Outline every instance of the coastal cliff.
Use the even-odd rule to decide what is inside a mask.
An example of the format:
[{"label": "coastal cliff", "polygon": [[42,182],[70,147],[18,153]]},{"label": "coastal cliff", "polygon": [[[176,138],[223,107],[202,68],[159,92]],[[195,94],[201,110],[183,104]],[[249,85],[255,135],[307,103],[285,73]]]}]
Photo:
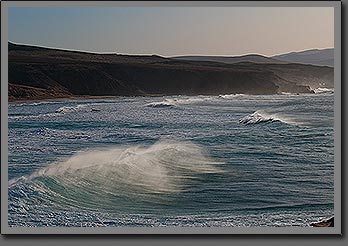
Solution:
[{"label": "coastal cliff", "polygon": [[274,94],[283,92],[298,93],[312,93],[311,88],[320,87],[320,83],[333,84],[333,68],[299,64],[258,64],[250,62],[244,63],[228,64],[216,62],[196,61],[185,61],[157,56],[124,55],[114,54],[98,54],[46,48],[9,43],[9,101],[25,99],[33,100],[51,98],[78,96],[137,96],[160,95],[212,95],[241,93],[246,94]]}]

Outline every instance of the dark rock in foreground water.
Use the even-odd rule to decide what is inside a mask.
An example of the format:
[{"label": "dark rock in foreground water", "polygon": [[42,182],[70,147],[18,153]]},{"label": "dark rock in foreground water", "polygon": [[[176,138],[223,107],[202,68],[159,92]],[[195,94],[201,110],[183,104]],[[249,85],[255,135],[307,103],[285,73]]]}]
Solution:
[{"label": "dark rock in foreground water", "polygon": [[331,218],[327,220],[325,220],[318,222],[309,224],[311,225],[309,226],[318,227],[334,227],[334,217]]}]

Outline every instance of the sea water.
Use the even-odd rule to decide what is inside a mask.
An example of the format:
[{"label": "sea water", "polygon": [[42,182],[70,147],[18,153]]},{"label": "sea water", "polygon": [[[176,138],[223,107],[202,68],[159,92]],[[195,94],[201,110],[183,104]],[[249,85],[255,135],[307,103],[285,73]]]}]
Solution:
[{"label": "sea water", "polygon": [[334,94],[328,90],[318,94],[252,95],[137,97],[106,99],[72,100],[56,100],[36,102],[10,103],[8,118],[8,161],[9,191],[8,222],[10,226],[82,226],[86,227],[117,226],[307,226],[311,223],[334,215]]}]

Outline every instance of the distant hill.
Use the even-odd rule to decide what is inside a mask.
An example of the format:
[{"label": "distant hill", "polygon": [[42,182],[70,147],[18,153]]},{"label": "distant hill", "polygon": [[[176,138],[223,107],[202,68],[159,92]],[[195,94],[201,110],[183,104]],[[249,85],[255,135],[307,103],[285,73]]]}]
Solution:
[{"label": "distant hill", "polygon": [[82,96],[141,96],[164,95],[208,95],[231,94],[274,94],[283,92],[300,93],[312,93],[312,89],[320,87],[333,88],[333,68],[292,63],[292,64],[257,63],[243,60],[233,64],[213,61],[196,61],[167,58],[154,55],[138,55],[100,54],[47,48],[9,43],[8,59],[9,93],[9,100],[35,100],[51,98]]},{"label": "distant hill", "polygon": [[323,66],[327,66],[334,67],[334,48],[330,48],[326,49],[314,49],[297,52],[293,52],[274,56],[271,58],[287,62],[296,63],[309,64]]},{"label": "distant hill", "polygon": [[273,58],[270,58],[265,56],[253,54],[249,54],[251,55],[235,56],[184,56],[172,57],[172,59],[191,61],[205,61],[216,62],[220,62],[228,64],[233,64],[243,62],[259,63],[264,64],[285,64],[288,62],[278,60]]}]

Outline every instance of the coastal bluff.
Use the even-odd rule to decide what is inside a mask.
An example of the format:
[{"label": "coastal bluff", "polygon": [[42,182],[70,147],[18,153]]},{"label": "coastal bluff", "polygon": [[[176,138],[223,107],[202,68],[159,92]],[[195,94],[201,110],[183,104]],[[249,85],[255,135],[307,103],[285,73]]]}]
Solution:
[{"label": "coastal bluff", "polygon": [[139,55],[103,54],[82,52],[15,44],[8,42],[8,50],[9,100],[35,100],[76,96],[136,96],[167,95],[208,95],[231,94],[249,94],[258,95],[262,94],[297,93],[313,93],[313,89],[319,87],[333,87],[333,68],[329,67],[290,63],[264,63],[240,62],[230,64],[208,61],[187,61],[153,55]]}]

